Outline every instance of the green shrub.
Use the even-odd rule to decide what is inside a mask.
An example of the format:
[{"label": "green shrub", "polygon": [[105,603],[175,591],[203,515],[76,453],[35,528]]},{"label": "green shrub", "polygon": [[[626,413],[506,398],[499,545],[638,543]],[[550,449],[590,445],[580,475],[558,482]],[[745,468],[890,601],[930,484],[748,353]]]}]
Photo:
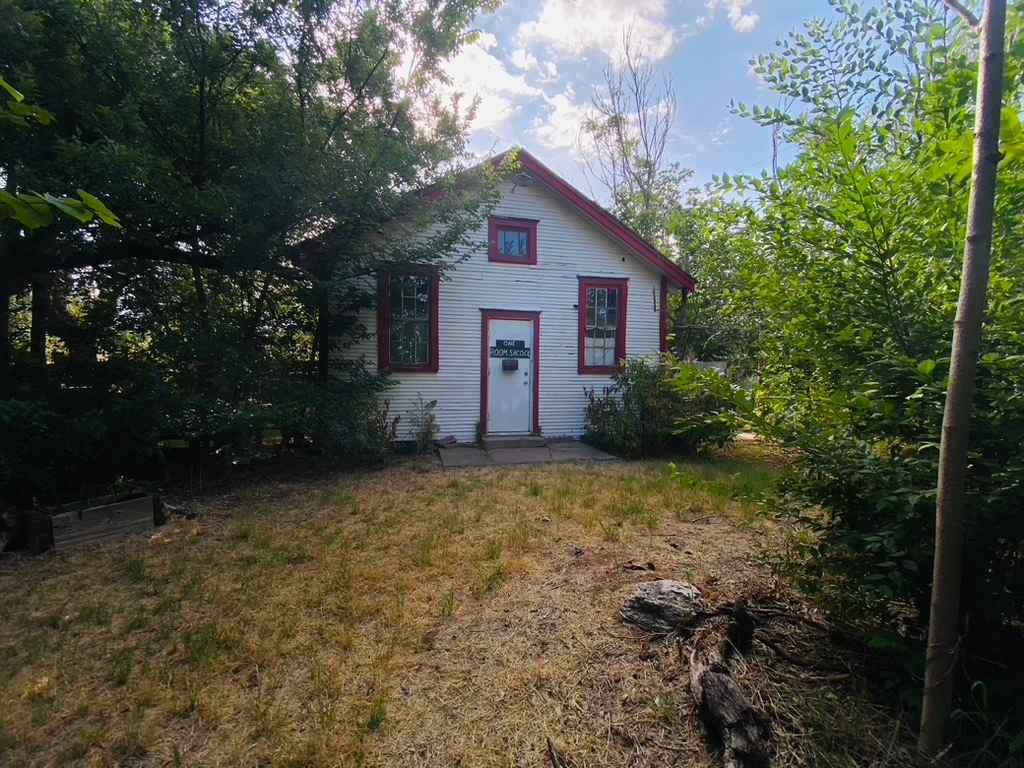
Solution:
[{"label": "green shrub", "polygon": [[[50,366],[48,386],[0,401],[0,503],[20,508],[57,503],[109,491],[121,479],[162,481],[167,468],[165,460],[211,470],[273,459],[285,452],[339,459],[353,464],[378,461],[393,448],[398,418],[390,416],[387,400],[382,397],[387,381],[357,365],[345,371],[343,377],[320,383],[305,378],[269,375],[252,396],[230,398],[212,390],[184,390],[172,382],[162,381],[153,368],[137,361],[117,360],[102,364]],[[182,447],[160,450],[162,440]]]},{"label": "green shrub", "polygon": [[[922,633],[928,616],[938,464],[938,446],[945,392],[945,362],[888,359],[860,370],[862,385],[849,393],[832,391],[827,398],[815,396],[811,390],[774,398],[771,381],[765,385],[759,429],[796,450],[797,459],[785,483],[778,510],[806,536],[795,538],[792,562],[778,564],[806,590],[819,594],[830,607],[850,620],[876,620],[893,600],[915,608],[908,620],[911,633]],[[1024,521],[1019,513],[1024,477],[1024,374],[1020,367],[1020,356],[991,349],[981,359],[971,438],[972,453],[966,483],[963,607],[973,615],[973,632],[984,634],[1024,617]]]},{"label": "green shrub", "polygon": [[612,385],[601,393],[587,389],[585,440],[599,447],[627,457],[643,457],[672,453],[695,453],[728,443],[735,434],[735,421],[731,398],[732,386],[718,373],[668,361],[658,364],[643,359],[627,360],[614,375]]}]

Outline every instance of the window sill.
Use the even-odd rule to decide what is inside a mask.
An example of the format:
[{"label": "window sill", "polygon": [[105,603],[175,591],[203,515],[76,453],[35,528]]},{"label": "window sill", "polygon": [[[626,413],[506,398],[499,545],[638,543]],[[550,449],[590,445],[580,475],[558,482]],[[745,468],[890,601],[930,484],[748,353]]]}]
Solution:
[{"label": "window sill", "polygon": [[407,373],[430,374],[436,374],[439,370],[437,366],[419,366],[415,367],[407,366],[400,366],[392,365],[382,369],[381,373]]},{"label": "window sill", "polygon": [[506,264],[520,266],[537,266],[537,259],[520,259],[497,256],[493,255],[489,255],[489,263]]}]

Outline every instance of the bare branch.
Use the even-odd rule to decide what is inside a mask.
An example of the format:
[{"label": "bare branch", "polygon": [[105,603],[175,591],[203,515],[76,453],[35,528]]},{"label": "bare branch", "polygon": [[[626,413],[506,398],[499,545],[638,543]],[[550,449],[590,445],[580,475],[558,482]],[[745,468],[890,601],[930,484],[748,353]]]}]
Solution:
[{"label": "bare branch", "polygon": [[967,8],[957,0],[944,0],[946,6],[962,17],[965,22],[973,29],[977,30],[979,26],[979,19]]},{"label": "bare branch", "polygon": [[582,126],[579,144],[588,173],[600,182],[609,195],[613,209],[644,236],[656,241],[664,235],[668,210],[678,199],[679,185],[689,172],[666,160],[667,148],[677,110],[677,100],[671,77],[659,77],[654,66],[634,43],[631,30],[627,29],[622,36],[622,55],[604,70],[605,85],[593,98],[591,113]]}]

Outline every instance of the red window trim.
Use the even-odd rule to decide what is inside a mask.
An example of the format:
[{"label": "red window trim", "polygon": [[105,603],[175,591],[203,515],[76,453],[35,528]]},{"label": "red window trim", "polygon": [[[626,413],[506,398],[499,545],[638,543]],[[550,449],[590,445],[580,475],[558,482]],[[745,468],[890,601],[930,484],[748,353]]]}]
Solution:
[{"label": "red window trim", "polygon": [[532,434],[541,436],[540,411],[540,365],[541,343],[541,312],[481,308],[481,362],[480,431],[482,435],[487,435],[488,415],[489,380],[488,339],[490,321],[496,319],[523,320],[532,320],[534,325],[533,392]]},{"label": "red window trim", "polygon": [[616,360],[621,362],[626,356],[626,342],[628,295],[628,278],[618,278],[579,277],[578,330],[578,374],[613,374],[619,366],[586,366],[585,361],[585,338],[587,305],[586,301],[588,288],[615,288],[620,291],[619,304],[619,319],[616,337]]},{"label": "red window trim", "polygon": [[430,330],[430,359],[426,364],[418,366],[398,365],[392,364],[390,350],[391,309],[389,290],[391,273],[379,273],[378,278],[378,303],[377,320],[378,370],[382,373],[437,373],[439,369],[439,290],[440,282],[438,269],[415,270],[411,269],[399,273],[405,274],[431,277]]},{"label": "red window trim", "polygon": [[665,355],[668,351],[669,311],[669,290],[668,279],[663,275],[660,280],[659,315],[659,352]]},{"label": "red window trim", "polygon": [[[489,261],[500,263],[520,265],[537,265],[537,238],[538,224],[537,220],[493,216],[488,218],[488,249]],[[498,246],[498,228],[524,232],[528,233],[529,243],[528,256],[526,260],[505,257],[500,252]]]}]

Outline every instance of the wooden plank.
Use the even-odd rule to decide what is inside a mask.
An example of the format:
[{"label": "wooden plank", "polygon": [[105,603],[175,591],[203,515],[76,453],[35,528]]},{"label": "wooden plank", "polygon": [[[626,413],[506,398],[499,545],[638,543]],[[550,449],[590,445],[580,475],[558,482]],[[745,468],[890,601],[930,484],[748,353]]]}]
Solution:
[{"label": "wooden plank", "polygon": [[90,543],[128,534],[148,532],[154,528],[156,512],[158,505],[154,497],[148,495],[105,505],[94,506],[78,511],[67,511],[53,517],[54,545],[58,549],[85,543]]},{"label": "wooden plank", "polygon": [[91,507],[80,511],[78,516],[82,523],[88,523],[92,521],[101,521],[130,516],[132,519],[153,518],[153,496],[147,496],[127,500],[111,504]]},{"label": "wooden plank", "polygon": [[72,546],[115,538],[134,533],[146,533],[154,529],[151,521],[130,521],[120,525],[103,527],[99,526],[94,526],[87,529],[82,529],[56,540],[55,545],[56,550]]}]

